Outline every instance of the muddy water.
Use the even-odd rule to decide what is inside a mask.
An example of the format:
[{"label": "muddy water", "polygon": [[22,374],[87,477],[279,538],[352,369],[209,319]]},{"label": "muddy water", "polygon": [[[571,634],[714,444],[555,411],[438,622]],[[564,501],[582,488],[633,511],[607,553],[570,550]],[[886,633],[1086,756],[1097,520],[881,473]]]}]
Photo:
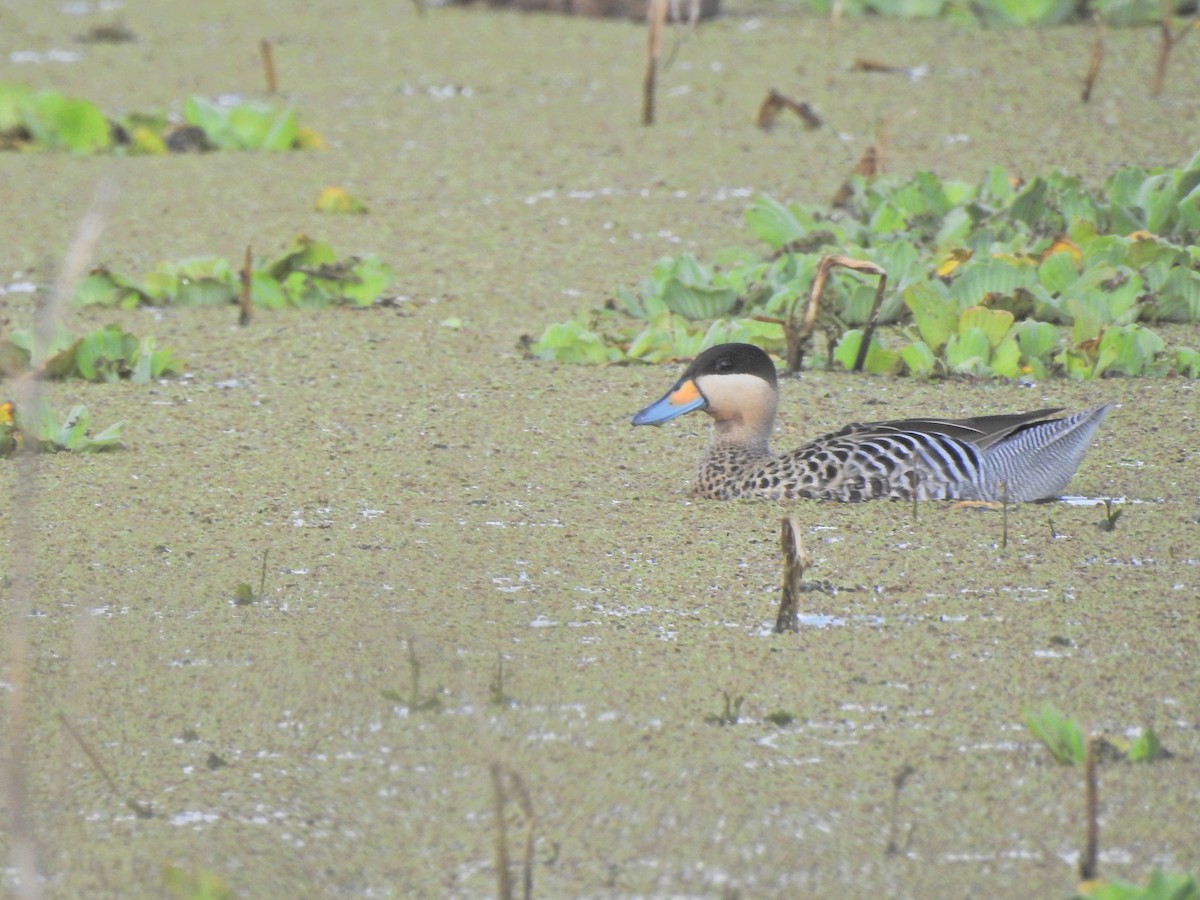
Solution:
[{"label": "muddy water", "polygon": [[[637,125],[643,31],[635,25],[386,4],[208,4],[127,3],[118,14],[139,42],[93,48],[72,40],[99,17],[9,5],[0,35],[0,76],[88,96],[117,111],[177,107],[188,94],[256,93],[258,38],[273,39],[282,89],[331,146],[325,153],[134,159],[1,154],[0,276],[45,288],[100,178],[118,186],[98,260],[138,274],[161,260],[279,249],[297,232],[329,239],[341,253],[379,252],[399,270],[397,306],[380,310],[262,313],[244,330],[225,309],[71,313],[77,330],[115,321],[178,349],[189,375],[151,387],[54,384],[56,406],[86,403],[96,424],[127,419],[125,452],[44,457],[37,478],[35,615],[29,618],[33,819],[52,896],[162,896],[164,862],[219,874],[238,896],[480,896],[496,892],[493,762],[520,776],[533,804],[535,896],[1066,896],[1083,834],[1081,774],[1052,764],[1021,725],[1021,709],[1049,701],[1111,736],[1152,723],[1176,758],[1154,766],[1102,769],[1102,873],[1138,880],[1153,867],[1200,869],[1196,599],[1200,576],[1196,387],[1183,380],[1037,384],[913,383],[815,373],[784,385],[780,446],[858,418],[1118,403],[1072,486],[1080,495],[1126,499],[1111,533],[1102,506],[1033,504],[1010,511],[1006,549],[997,513],[895,505],[696,503],[686,489],[706,424],[697,417],[633,433],[626,419],[674,376],[656,368],[578,369],[525,361],[516,342],[640,279],[658,256],[687,249],[703,256],[747,240],[740,217],[753,192],[825,200],[880,128],[894,169],[973,179],[995,162],[1027,175],[1057,164],[1099,180],[1117,164],[1179,164],[1195,151],[1197,46],[1182,42],[1163,98],[1146,96],[1156,45],[1153,31],[1110,31],[1104,71],[1090,106],[1076,100],[1093,36],[1085,29],[997,32],[945,24],[853,21],[838,29],[785,7],[741,7],[687,39],[661,80],[660,125]],[[814,562],[799,636],[770,636],[779,584],[778,518],[796,514]],[[769,136],[751,127],[754,108],[770,86],[816,104],[829,126],[812,133],[786,120]],[[366,217],[321,217],[310,210],[318,189],[342,183],[371,208]],[[920,79],[851,73],[857,56],[928,69]],[[62,727],[66,715],[119,785],[116,795]],[[0,315],[27,322],[31,296],[8,292]],[[266,556],[265,592],[249,607],[232,603],[239,583],[258,585]],[[520,857],[524,820],[510,802],[509,846]],[[155,817],[138,820],[123,801],[150,803]]]}]

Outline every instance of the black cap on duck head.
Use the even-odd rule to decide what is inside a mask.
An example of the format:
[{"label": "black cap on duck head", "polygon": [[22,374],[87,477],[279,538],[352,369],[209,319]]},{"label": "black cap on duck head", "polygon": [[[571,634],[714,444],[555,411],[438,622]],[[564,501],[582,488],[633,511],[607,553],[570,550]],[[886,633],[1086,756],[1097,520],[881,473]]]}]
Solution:
[{"label": "black cap on duck head", "polygon": [[697,382],[711,376],[749,375],[762,379],[775,391],[777,384],[776,369],[769,356],[760,347],[743,343],[725,343],[705,350],[692,362],[672,388],[662,398],[638,412],[631,421],[635,425],[660,424],[696,409],[708,409],[709,401]]}]

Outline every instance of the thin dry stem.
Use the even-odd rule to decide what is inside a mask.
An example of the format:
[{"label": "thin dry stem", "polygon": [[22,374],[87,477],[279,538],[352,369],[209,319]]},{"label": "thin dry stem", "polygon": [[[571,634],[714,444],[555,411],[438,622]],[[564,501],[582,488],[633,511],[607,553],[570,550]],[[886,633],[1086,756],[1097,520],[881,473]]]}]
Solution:
[{"label": "thin dry stem", "polygon": [[58,718],[65,729],[77,744],[114,795],[121,798],[128,808],[134,812],[139,818],[153,818],[153,812],[151,808],[123,794],[115,780],[104,765],[99,756],[74,726],[66,715],[60,712]]},{"label": "thin dry stem", "polygon": [[1088,103],[1100,71],[1105,51],[1105,31],[1103,18],[1097,13],[1095,19],[1097,27],[1097,31],[1092,53],[1090,63],[1081,97],[1083,103]]},{"label": "thin dry stem", "polygon": [[780,605],[774,630],[775,633],[794,632],[799,631],[797,615],[804,571],[809,562],[803,544],[798,525],[793,517],[783,517],[781,524],[781,544],[783,555],[783,580]]},{"label": "thin dry stem", "polygon": [[1197,12],[1197,18],[1183,26],[1178,33],[1174,32],[1171,25],[1172,0],[1164,0],[1162,15],[1160,19],[1160,32],[1161,40],[1151,92],[1155,96],[1160,95],[1163,90],[1170,54],[1175,45],[1200,21],[1200,11]]},{"label": "thin dry stem", "polygon": [[867,327],[864,332],[858,356],[851,371],[861,371],[877,322],[887,279],[886,271],[873,262],[836,255],[825,255],[819,262],[803,317],[797,322],[794,302],[784,325],[788,373],[799,372],[817,319],[820,303],[831,268],[843,267],[880,277]]},{"label": "thin dry stem", "polygon": [[249,325],[253,315],[252,292],[252,251],[251,246],[247,245],[245,253],[243,266],[240,274],[241,286],[241,291],[239,303],[240,310],[239,317],[239,325],[244,327]]},{"label": "thin dry stem", "polygon": [[661,49],[661,35],[665,23],[669,0],[651,0],[647,10],[648,40],[646,64],[643,82],[643,106],[642,125],[650,125],[654,123],[655,115],[655,96],[658,61]]},{"label": "thin dry stem", "polygon": [[1084,882],[1096,879],[1098,875],[1099,833],[1098,816],[1098,791],[1097,756],[1094,738],[1089,735],[1086,739],[1085,748],[1085,809],[1087,833],[1085,847],[1080,859],[1080,877]]},{"label": "thin dry stem", "polygon": [[514,893],[508,846],[506,809],[511,793],[525,820],[526,825],[522,885],[523,900],[531,900],[533,889],[532,865],[533,861],[535,819],[530,795],[524,781],[518,773],[510,767],[498,761],[493,761],[489,767],[492,782],[496,820],[495,846],[498,896],[503,900],[512,900]]},{"label": "thin dry stem", "polygon": [[[29,736],[28,713],[29,644],[27,623],[34,604],[36,562],[37,442],[33,435],[25,434],[17,459],[9,522],[12,530],[12,587],[7,619],[7,679],[8,683],[5,751],[0,764],[0,788],[5,799],[14,895],[22,899],[43,897],[43,881],[29,803],[28,746]],[[32,371],[15,382],[14,399],[24,421],[32,421],[41,399],[41,366],[74,287],[90,266],[116,190],[109,181],[101,181],[92,206],[81,219],[58,274],[53,291],[38,311],[30,357]]]},{"label": "thin dry stem", "polygon": [[267,92],[274,95],[277,91],[277,86],[276,73],[273,58],[273,49],[270,40],[264,38],[260,40],[260,53],[262,61]]},{"label": "thin dry stem", "polygon": [[781,111],[791,111],[801,118],[808,129],[815,129],[823,126],[823,121],[808,102],[796,101],[772,88],[768,92],[756,111],[755,120],[756,126],[763,130],[770,130],[774,125]]}]

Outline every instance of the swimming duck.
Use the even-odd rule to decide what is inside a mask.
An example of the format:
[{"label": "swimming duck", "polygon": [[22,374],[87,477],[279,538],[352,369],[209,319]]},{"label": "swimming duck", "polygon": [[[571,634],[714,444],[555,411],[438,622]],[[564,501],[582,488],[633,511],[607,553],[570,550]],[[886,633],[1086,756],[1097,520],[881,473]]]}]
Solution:
[{"label": "swimming duck", "polygon": [[775,453],[769,446],[779,397],[775,367],[768,355],[755,345],[728,342],[700,353],[666,395],[633,416],[633,425],[657,425],[700,408],[714,419],[713,438],[699,461],[695,493],[712,500],[751,497],[770,499],[806,498],[851,501],[885,499],[933,499],[1030,501],[1055,497],[1065,488],[1110,406],[1106,404],[1059,418],[1050,418],[1059,408],[958,420],[921,418],[850,425],[787,453]]}]

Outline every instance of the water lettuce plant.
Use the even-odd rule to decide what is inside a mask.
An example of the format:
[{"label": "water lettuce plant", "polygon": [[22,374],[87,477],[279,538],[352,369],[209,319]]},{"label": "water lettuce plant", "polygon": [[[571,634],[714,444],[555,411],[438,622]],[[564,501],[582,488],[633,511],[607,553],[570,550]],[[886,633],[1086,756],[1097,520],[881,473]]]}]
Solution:
[{"label": "water lettuce plant", "polygon": [[98,452],[119,447],[123,422],[114,423],[95,435],[88,435],[90,420],[86,407],[77,404],[61,419],[43,399],[30,414],[21,411],[12,401],[0,402],[0,458],[9,456],[32,441],[33,449],[44,450],[84,452]]},{"label": "water lettuce plant", "polygon": [[[330,244],[300,235],[275,257],[250,261],[250,301],[255,305],[272,309],[290,306],[308,308],[335,305],[367,306],[377,301],[394,279],[394,272],[375,255],[339,259]],[[160,263],[141,280],[100,267],[79,282],[74,295],[74,304],[127,308],[142,306],[190,305],[211,306],[236,302],[242,292],[241,269],[225,258],[209,257]]]},{"label": "water lettuce plant", "polygon": [[215,102],[199,96],[189,97],[183,104],[182,125],[162,114],[133,112],[121,117],[110,117],[89,100],[66,96],[52,89],[37,91],[23,83],[0,82],[0,149],[39,149],[65,151],[77,154],[108,152],[155,154],[193,150],[264,150],[273,151],[324,147],[318,133],[299,125],[296,109],[282,108],[256,101]]},{"label": "water lettuce plant", "polygon": [[1090,900],[1200,900],[1200,881],[1195,876],[1184,873],[1169,873],[1155,869],[1145,886],[1117,880],[1100,880],[1081,885],[1076,898]]},{"label": "water lettuce plant", "polygon": [[81,337],[76,337],[61,329],[55,333],[42,356],[34,360],[32,350],[34,335],[30,330],[15,330],[6,338],[0,340],[0,356],[15,372],[35,368],[52,378],[81,378],[88,381],[109,383],[125,380],[140,384],[181,371],[182,365],[171,348],[158,348],[153,337],[138,338],[113,323]]},{"label": "water lettuce plant", "polygon": [[[687,254],[660,260],[638,288],[618,288],[607,305],[546,329],[529,350],[540,358],[591,364],[683,358],[723,340],[749,341],[779,354],[786,344],[780,324],[791,320],[824,258],[838,253],[886,271],[887,289],[874,319],[892,328],[870,338],[866,370],[924,377],[958,375],[1035,379],[1060,374],[1081,380],[1116,374],[1200,376],[1200,351],[1188,346],[1168,346],[1149,324],[1200,322],[1200,152],[1182,169],[1121,168],[1099,190],[1059,170],[1024,182],[995,166],[975,186],[920,172],[907,178],[852,176],[837,208],[782,202],[762,194],[746,210],[746,225],[768,251],[728,249],[710,266]],[[852,368],[874,309],[876,281],[852,270],[829,280],[816,326],[827,335],[828,352],[808,357],[816,366]]]}]

